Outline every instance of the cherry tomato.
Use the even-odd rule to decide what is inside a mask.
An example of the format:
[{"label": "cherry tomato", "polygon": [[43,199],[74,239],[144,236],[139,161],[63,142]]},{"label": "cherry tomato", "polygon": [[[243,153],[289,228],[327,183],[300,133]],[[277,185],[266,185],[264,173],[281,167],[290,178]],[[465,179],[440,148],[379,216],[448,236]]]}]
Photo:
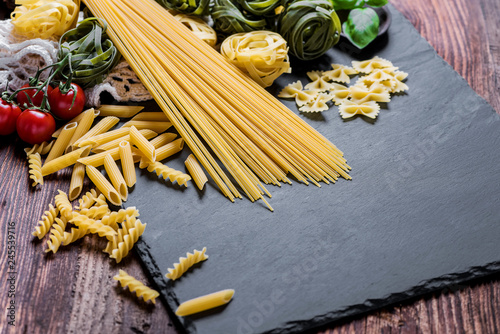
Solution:
[{"label": "cherry tomato", "polygon": [[[65,95],[61,92],[59,87],[56,87],[49,95],[49,101],[51,112],[57,117],[63,120],[69,120],[77,116],[83,111],[85,103],[85,95],[83,89],[78,85],[74,83],[70,83],[73,88],[74,89],[70,89]],[[76,91],[76,98],[73,104],[73,98]]]},{"label": "cherry tomato", "polygon": [[[34,88],[21,91],[17,94],[17,101],[19,105],[23,108],[24,108],[26,104],[29,108],[33,106],[40,107],[42,102],[43,96],[43,91],[47,90],[47,96],[48,94],[49,96],[53,89],[51,86],[47,86],[47,88],[45,88],[37,94],[35,95],[37,88]],[[26,88],[31,86],[29,84],[25,84],[20,88]],[[30,104],[28,97],[28,95],[31,100],[32,104]]]},{"label": "cherry tomato", "polygon": [[48,113],[32,109],[27,109],[21,113],[17,120],[16,126],[19,137],[24,141],[32,145],[39,144],[50,139],[56,128],[56,124],[53,116]]},{"label": "cherry tomato", "polygon": [[0,135],[8,135],[16,131],[16,123],[17,119],[21,113],[21,109],[17,105],[7,102],[0,98]]}]

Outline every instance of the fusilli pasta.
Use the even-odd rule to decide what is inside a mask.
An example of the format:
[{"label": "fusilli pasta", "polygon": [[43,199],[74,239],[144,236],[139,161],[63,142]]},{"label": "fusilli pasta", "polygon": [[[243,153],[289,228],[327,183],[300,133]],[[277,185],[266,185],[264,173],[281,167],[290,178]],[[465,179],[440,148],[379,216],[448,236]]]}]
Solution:
[{"label": "fusilli pasta", "polygon": [[115,259],[117,263],[118,263],[127,255],[144,231],[147,224],[142,224],[140,220],[133,217],[126,217],[124,231],[127,230],[129,232],[123,235],[123,240],[117,244],[117,247],[112,250],[110,257]]},{"label": "fusilli pasta", "polygon": [[54,222],[55,218],[59,215],[59,210],[51,204],[49,204],[49,210],[44,212],[44,213],[41,218],[41,220],[37,223],[39,224],[35,229],[35,231],[31,234],[41,239],[49,232],[50,228]]},{"label": "fusilli pasta", "polygon": [[105,236],[108,240],[112,240],[113,237],[117,235],[117,232],[109,226],[105,225],[100,222],[81,214],[75,214],[75,215],[71,222],[80,228],[86,229],[93,234],[97,234],[101,237]]},{"label": "fusilli pasta", "polygon": [[44,252],[50,252],[51,250],[54,254],[55,253],[57,252],[64,238],[64,231],[66,227],[67,221],[65,217],[60,217],[62,218],[55,218],[55,224],[52,225],[51,233],[50,234],[50,238],[47,242],[47,248]]},{"label": "fusilli pasta", "polygon": [[29,174],[30,174],[29,178],[33,180],[32,186],[34,187],[39,184],[43,185],[43,178],[41,168],[42,163],[41,162],[41,158],[39,153],[36,153],[28,155],[29,169]]},{"label": "fusilli pasta", "polygon": [[128,287],[131,292],[135,292],[138,297],[142,297],[144,301],[152,300],[150,301],[155,305],[155,299],[159,296],[158,292],[146,286],[141,282],[129,275],[123,270],[119,270],[119,274],[113,277],[114,280],[119,281],[122,287]]},{"label": "fusilli pasta", "polygon": [[171,168],[165,165],[160,162],[149,163],[147,170],[150,172],[155,172],[159,176],[166,180],[169,179],[172,183],[176,180],[179,185],[183,185],[187,187],[187,181],[191,180],[191,177],[187,174],[181,172]]},{"label": "fusilli pasta", "polygon": [[205,246],[202,251],[194,250],[193,254],[187,253],[186,257],[179,257],[179,263],[174,263],[174,268],[168,268],[169,273],[166,274],[166,277],[172,280],[175,280],[182,276],[189,268],[195,264],[208,259],[208,255],[205,254],[206,250]]},{"label": "fusilli pasta", "polygon": [[66,218],[67,221],[71,219],[72,217],[72,211],[73,211],[71,203],[70,203],[66,193],[60,190],[57,190],[59,194],[55,196],[55,202],[56,206],[59,210],[60,213],[62,217]]}]

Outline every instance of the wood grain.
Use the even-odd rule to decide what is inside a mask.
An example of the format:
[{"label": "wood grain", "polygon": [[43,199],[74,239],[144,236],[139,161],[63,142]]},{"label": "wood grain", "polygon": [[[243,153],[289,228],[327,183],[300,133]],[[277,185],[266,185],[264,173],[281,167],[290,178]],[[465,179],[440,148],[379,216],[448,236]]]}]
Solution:
[{"label": "wood grain", "polygon": [[[30,188],[27,176],[27,163],[22,144],[15,136],[0,137],[0,271],[0,305],[6,310],[8,284],[6,280],[7,266],[7,222],[16,222],[15,232],[17,237],[16,327],[7,326],[4,310],[0,319],[0,333],[176,333],[161,302],[153,306],[136,300],[129,291],[121,288],[111,279],[118,271],[118,266],[101,251],[105,246],[104,242],[95,236],[89,236],[72,246],[62,248],[55,256],[44,254],[45,243],[34,241],[31,235],[35,225],[59,188],[67,192],[69,185],[69,171],[48,178],[42,190]],[[392,2],[436,49],[440,55],[456,69],[480,95],[484,97],[498,112],[500,107],[500,2],[496,0],[458,0],[452,1],[430,0],[393,0]],[[325,334],[360,333],[500,333],[500,274],[487,279],[465,285],[451,287],[433,295],[334,324],[320,331]],[[143,282],[148,281],[137,257],[134,253],[118,265]]]}]

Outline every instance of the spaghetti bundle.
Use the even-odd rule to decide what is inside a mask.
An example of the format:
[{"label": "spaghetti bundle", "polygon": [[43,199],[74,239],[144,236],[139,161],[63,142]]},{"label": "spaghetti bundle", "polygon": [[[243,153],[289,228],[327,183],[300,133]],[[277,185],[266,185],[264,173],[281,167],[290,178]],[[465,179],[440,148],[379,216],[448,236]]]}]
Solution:
[{"label": "spaghetti bundle", "polygon": [[[278,185],[282,182],[291,183],[287,176],[288,172],[300,182],[318,185],[320,181],[327,183],[334,182],[341,176],[350,180],[349,169],[341,151],[277,100],[269,93],[196,36],[191,31],[153,0],[84,0],[93,14],[106,20],[109,25],[108,34],[116,46],[129,63],[204,168],[219,187],[222,193],[232,201],[236,198],[241,198],[240,188],[252,202],[261,199],[272,209],[262,195],[270,195],[262,183]],[[226,174],[204,143],[211,149],[233,179]]]}]

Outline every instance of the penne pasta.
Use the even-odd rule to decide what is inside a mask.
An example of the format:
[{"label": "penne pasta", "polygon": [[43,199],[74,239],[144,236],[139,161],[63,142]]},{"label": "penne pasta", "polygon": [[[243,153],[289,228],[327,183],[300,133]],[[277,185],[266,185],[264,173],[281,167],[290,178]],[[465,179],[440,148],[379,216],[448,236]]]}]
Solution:
[{"label": "penne pasta", "polygon": [[139,132],[135,126],[131,126],[130,131],[130,142],[139,148],[139,149],[143,154],[146,158],[150,160],[150,162],[155,162],[156,160],[156,156],[155,147]]},{"label": "penne pasta", "polygon": [[126,202],[128,195],[128,189],[125,181],[122,174],[119,169],[117,165],[111,155],[107,154],[104,161],[105,170],[115,189],[119,194],[122,200]]},{"label": "penne pasta", "polygon": [[[117,148],[120,142],[124,140],[130,142],[130,135],[128,134],[126,135],[118,138],[103,144],[96,147],[91,150],[95,153],[98,153],[115,148]],[[157,136],[157,133],[151,130],[147,129],[143,129],[138,131],[147,139],[150,139]],[[127,128],[125,129],[129,129],[131,128]]]},{"label": "penne pasta", "polygon": [[[159,161],[163,160],[179,152],[183,149],[184,144],[184,140],[181,138],[180,138],[157,149],[156,150],[156,160]],[[143,169],[147,167],[150,163],[146,157],[142,157],[140,161],[139,168]]]},{"label": "penne pasta", "polygon": [[73,144],[73,146],[80,146],[79,143],[84,140],[95,136],[100,134],[105,133],[119,122],[119,118],[113,116],[109,116],[102,119],[93,127],[86,133],[76,141]]},{"label": "penne pasta", "polygon": [[217,307],[226,304],[231,300],[233,296],[235,291],[232,289],[226,289],[228,290],[223,290],[210,294],[199,297],[186,301],[179,305],[175,313],[176,315],[181,316],[185,316],[197,313]]},{"label": "penne pasta", "polygon": [[168,122],[169,120],[167,116],[162,112],[143,112],[138,114],[131,119],[131,121],[147,121],[164,122]]},{"label": "penne pasta", "polygon": [[152,140],[150,142],[155,148],[156,149],[169,143],[173,141],[177,136],[177,134],[173,133],[164,133],[156,137]]},{"label": "penne pasta", "polygon": [[62,155],[66,149],[77,127],[77,123],[75,121],[64,126],[60,134],[57,138],[44,163],[46,163]]},{"label": "penne pasta", "polygon": [[81,137],[86,133],[87,133],[92,125],[93,121],[95,117],[94,110],[93,108],[84,111],[84,115],[78,124],[76,129],[68,144],[68,146],[66,149],[66,153],[70,152],[73,150],[72,145]]},{"label": "penne pasta", "polygon": [[98,169],[92,166],[88,165],[86,167],[86,172],[90,179],[94,184],[109,201],[113,204],[117,206],[121,205],[122,201],[120,196],[113,186],[101,173]]},{"label": "penne pasta", "polygon": [[41,170],[43,176],[48,175],[75,164],[80,157],[88,155],[90,148],[88,145],[87,147],[81,148],[77,150],[61,156],[43,165]]},{"label": "penne pasta", "polygon": [[120,159],[119,148],[114,148],[116,149],[113,149],[96,154],[78,159],[78,162],[83,164],[86,165],[90,165],[96,167],[102,166],[104,164],[104,160],[107,154],[111,155],[114,160],[116,160]]},{"label": "penne pasta", "polygon": [[208,181],[208,180],[201,166],[198,162],[193,154],[190,154],[186,160],[185,165],[192,178],[199,189],[200,190],[202,190],[204,186]]},{"label": "penne pasta", "polygon": [[150,129],[158,133],[161,133],[165,131],[172,126],[172,123],[168,122],[143,121],[128,121],[122,126],[125,127],[129,127],[134,126],[138,129]]},{"label": "penne pasta", "polygon": [[107,132],[104,133],[96,136],[91,137],[81,141],[79,144],[80,147],[91,145],[92,147],[96,147],[103,144],[124,136],[129,134],[130,129],[129,127],[125,128],[124,129],[123,127],[118,129]]},{"label": "penne pasta", "polygon": [[126,141],[122,141],[119,145],[119,153],[122,166],[123,175],[125,180],[128,187],[132,187],[136,182],[136,176],[135,167],[133,159],[132,154],[130,143]]},{"label": "penne pasta", "polygon": [[[77,116],[66,123],[65,125],[67,125],[70,123],[76,122],[79,123],[83,117],[84,115],[84,111]],[[54,132],[52,135],[53,138],[57,138],[60,134],[64,126]],[[100,114],[99,110],[94,110],[94,118],[98,117]]]},{"label": "penne pasta", "polygon": [[97,109],[102,113],[99,115],[104,116],[114,116],[122,118],[128,118],[132,117],[141,111],[145,107],[139,106],[116,105],[101,105],[101,107]]},{"label": "penne pasta", "polygon": [[83,184],[85,175],[85,165],[84,165],[80,163],[76,163],[73,168],[70,185],[68,196],[70,201],[72,201],[79,197],[83,188]]}]

